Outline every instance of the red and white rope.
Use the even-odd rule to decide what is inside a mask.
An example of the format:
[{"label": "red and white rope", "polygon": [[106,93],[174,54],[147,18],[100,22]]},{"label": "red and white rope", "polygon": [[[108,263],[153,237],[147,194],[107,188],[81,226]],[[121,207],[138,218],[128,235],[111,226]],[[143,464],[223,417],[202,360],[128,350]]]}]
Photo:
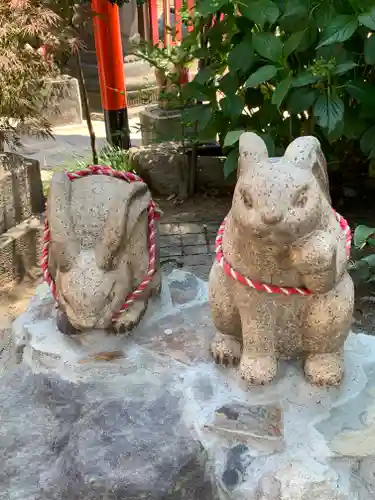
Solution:
[{"label": "red and white rope", "polygon": [[[265,284],[253,279],[246,277],[231,267],[230,263],[225,259],[223,249],[223,235],[225,230],[225,226],[227,218],[225,218],[222,223],[218,231],[216,239],[216,260],[228,276],[244,285],[259,291],[271,294],[296,295],[306,296],[313,294],[310,290],[300,287],[281,287],[269,284]],[[351,239],[352,239],[350,227],[345,219],[334,211],[341,228],[344,232],[346,237],[346,249],[347,257],[349,260],[351,247]]]},{"label": "red and white rope", "polygon": [[[156,270],[156,227],[155,220],[159,220],[159,215],[155,202],[151,200],[148,207],[148,243],[149,259],[148,270],[144,278],[137,288],[126,297],[122,306],[114,315],[114,320],[122,313],[138,298],[143,294],[152,280]],[[126,172],[115,170],[109,167],[95,165],[82,170],[67,173],[68,178],[72,181],[84,177],[95,175],[104,175],[120,179],[129,182],[144,182],[139,176],[131,172]],[[50,230],[47,217],[45,218],[41,262],[41,266],[43,273],[44,281],[49,285],[55,300],[56,298],[56,285],[49,271],[48,266],[50,235]]]}]

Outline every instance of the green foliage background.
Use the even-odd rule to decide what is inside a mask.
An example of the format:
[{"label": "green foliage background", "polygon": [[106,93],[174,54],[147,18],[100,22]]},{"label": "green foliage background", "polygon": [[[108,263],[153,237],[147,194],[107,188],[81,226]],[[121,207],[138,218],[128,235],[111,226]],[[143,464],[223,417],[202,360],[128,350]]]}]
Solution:
[{"label": "green foliage background", "polygon": [[[272,156],[281,154],[289,142],[298,135],[311,134],[319,137],[331,168],[345,167],[352,171],[372,173],[375,162],[375,0],[198,0],[195,12],[189,22],[194,25],[194,31],[187,36],[184,43],[204,62],[195,79],[185,88],[185,103],[194,100],[201,102],[200,107],[185,111],[185,121],[197,122],[198,134],[218,133],[220,142],[227,156],[224,173],[228,175],[237,167],[238,139],[243,130],[252,130],[262,135]],[[197,43],[191,44],[194,36]]]}]

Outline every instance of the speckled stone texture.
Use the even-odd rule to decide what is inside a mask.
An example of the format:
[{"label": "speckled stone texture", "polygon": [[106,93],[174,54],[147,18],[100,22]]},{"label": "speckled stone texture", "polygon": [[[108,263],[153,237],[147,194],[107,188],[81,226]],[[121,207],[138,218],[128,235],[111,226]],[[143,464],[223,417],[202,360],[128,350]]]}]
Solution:
[{"label": "speckled stone texture", "polygon": [[144,278],[147,272],[149,259],[148,242],[148,218],[147,209],[151,196],[146,184],[139,182],[128,183],[124,181],[102,175],[94,175],[70,181],[65,172],[56,172],[52,179],[47,207],[51,236],[49,259],[49,270],[56,283],[57,301],[59,306],[58,325],[63,333],[72,334],[94,328],[114,329],[120,332],[131,330],[139,321],[145,312],[150,294],[160,290],[160,275],[158,271],[143,298],[134,302],[113,324],[112,319],[113,313],[119,310],[127,295],[133,291]]},{"label": "speckled stone texture", "polygon": [[352,281],[348,273],[344,234],[331,207],[326,164],[319,142],[313,137],[301,137],[291,143],[282,158],[270,159],[263,139],[252,133],[244,133],[240,138],[240,150],[238,178],[223,238],[224,256],[234,269],[246,276],[266,284],[293,287],[306,287],[314,293],[309,296],[285,296],[260,292],[244,286],[225,274],[217,261],[213,266],[209,278],[210,297],[213,319],[218,332],[211,348],[215,361],[225,364],[239,363],[240,375],[250,384],[266,384],[273,380],[277,372],[278,358],[305,358],[305,376],[315,385],[339,385],[342,379],[344,369],[341,351],[352,322],[354,291]]},{"label": "speckled stone texture", "polygon": [[235,368],[224,369],[212,362],[208,347],[215,332],[208,303],[207,283],[186,272],[176,270],[164,276],[162,294],[150,303],[145,316],[131,336],[110,335],[102,330],[71,337],[61,334],[56,327],[54,301],[46,284],[41,285],[27,310],[13,324],[13,344],[22,361],[19,367],[0,376],[0,500],[373,500],[375,490],[375,337],[351,333],[345,344],[346,374],[340,388],[322,388],[313,386],[305,379],[301,362],[282,361],[275,382],[265,387],[248,387]]}]

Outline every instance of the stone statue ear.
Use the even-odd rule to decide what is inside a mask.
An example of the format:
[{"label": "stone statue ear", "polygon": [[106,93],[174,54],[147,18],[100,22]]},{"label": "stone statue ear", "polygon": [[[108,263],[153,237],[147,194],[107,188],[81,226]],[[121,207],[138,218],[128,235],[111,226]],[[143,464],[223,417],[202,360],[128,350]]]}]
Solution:
[{"label": "stone statue ear", "polygon": [[330,202],[329,183],[327,171],[327,166],[325,158],[321,148],[320,142],[314,136],[303,136],[294,140],[285,151],[284,158],[297,167],[311,171],[317,180],[322,190]]},{"label": "stone statue ear", "polygon": [[259,163],[268,162],[269,158],[267,148],[265,142],[256,134],[252,132],[245,132],[240,136],[239,143],[238,177],[245,172],[248,167],[255,163]]},{"label": "stone statue ear", "polygon": [[151,196],[146,184],[142,182],[135,182],[130,185],[130,191],[125,203],[115,199],[111,203],[108,220],[104,228],[103,236],[97,243],[95,249],[96,261],[100,269],[110,270],[123,243],[128,241],[137,222],[142,213],[147,209]]},{"label": "stone statue ear", "polygon": [[71,191],[71,183],[66,172],[55,172],[52,178],[47,203],[47,215],[51,237],[50,249],[51,261],[49,265],[53,277],[57,267],[64,272],[68,271],[73,265],[76,258],[80,250],[80,245],[75,233],[70,211]]}]

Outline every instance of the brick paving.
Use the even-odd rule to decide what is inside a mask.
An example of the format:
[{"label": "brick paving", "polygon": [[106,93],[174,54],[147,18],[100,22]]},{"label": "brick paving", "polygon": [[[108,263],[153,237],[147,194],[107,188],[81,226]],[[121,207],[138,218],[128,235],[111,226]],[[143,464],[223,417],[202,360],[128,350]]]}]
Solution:
[{"label": "brick paving", "polygon": [[174,268],[182,268],[195,274],[200,278],[207,280],[210,269],[214,260],[215,250],[215,243],[216,233],[221,221],[207,223],[203,222],[160,223],[160,258],[162,270],[169,271]]}]

